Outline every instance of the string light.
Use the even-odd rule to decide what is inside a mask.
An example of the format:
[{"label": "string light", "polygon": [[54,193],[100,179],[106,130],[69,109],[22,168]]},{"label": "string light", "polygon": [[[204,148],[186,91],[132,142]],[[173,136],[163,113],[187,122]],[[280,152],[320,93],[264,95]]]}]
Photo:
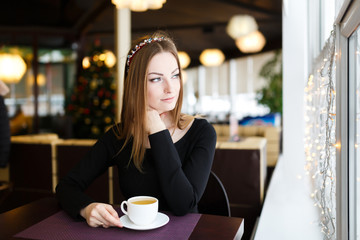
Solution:
[{"label": "string light", "polygon": [[336,204],[335,200],[336,174],[335,168],[336,160],[336,148],[341,148],[341,143],[335,141],[335,123],[336,119],[335,98],[336,94],[334,76],[335,78],[335,58],[337,54],[335,52],[335,30],[333,30],[320,55],[315,61],[313,73],[309,75],[307,85],[304,90],[305,92],[305,137],[304,141],[305,159],[305,166],[304,168],[306,175],[310,176],[313,183],[314,189],[310,196],[314,201],[314,206],[319,208],[319,223],[321,227],[321,232],[324,233],[324,239],[332,240],[336,238],[336,210],[335,208]]}]

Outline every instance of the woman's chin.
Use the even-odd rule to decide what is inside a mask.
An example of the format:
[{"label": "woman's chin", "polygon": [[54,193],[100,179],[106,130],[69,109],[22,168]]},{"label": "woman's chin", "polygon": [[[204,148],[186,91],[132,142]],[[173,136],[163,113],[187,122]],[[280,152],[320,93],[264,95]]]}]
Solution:
[{"label": "woman's chin", "polygon": [[173,109],[174,111],[175,105],[174,107],[164,108],[158,109],[154,109],[160,114],[161,114],[172,111]]}]

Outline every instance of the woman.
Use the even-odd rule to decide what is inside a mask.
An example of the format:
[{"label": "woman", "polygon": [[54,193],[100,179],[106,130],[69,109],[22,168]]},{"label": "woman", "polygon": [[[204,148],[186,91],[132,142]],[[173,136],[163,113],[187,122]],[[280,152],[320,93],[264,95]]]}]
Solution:
[{"label": "woman", "polygon": [[102,226],[106,228],[112,226],[123,227],[118,215],[111,205],[97,202],[87,196],[83,192],[89,184],[111,166],[117,165],[121,192],[127,198],[139,195],[146,195],[153,196],[159,199],[159,209],[170,211],[177,215],[183,215],[189,212],[197,212],[197,204],[205,189],[212,164],[216,141],[216,134],[212,126],[204,119],[199,119],[180,113],[183,95],[180,66],[176,48],[172,40],[162,32],[155,32],[153,36],[140,39],[135,46],[129,53],[125,68],[123,104],[121,115],[121,123],[111,129],[100,138],[86,157],[64,178],[59,183],[56,190],[57,197],[64,210],[74,217],[84,217],[90,226],[95,227]]}]

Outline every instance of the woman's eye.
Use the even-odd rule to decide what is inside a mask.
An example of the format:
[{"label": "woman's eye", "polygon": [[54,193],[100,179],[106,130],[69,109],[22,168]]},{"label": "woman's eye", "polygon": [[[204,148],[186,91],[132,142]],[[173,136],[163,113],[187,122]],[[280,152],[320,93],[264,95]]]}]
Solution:
[{"label": "woman's eye", "polygon": [[180,74],[179,73],[174,75],[171,77],[174,79],[179,78]]},{"label": "woman's eye", "polygon": [[157,82],[161,80],[161,78],[153,78],[149,80],[152,82]]}]

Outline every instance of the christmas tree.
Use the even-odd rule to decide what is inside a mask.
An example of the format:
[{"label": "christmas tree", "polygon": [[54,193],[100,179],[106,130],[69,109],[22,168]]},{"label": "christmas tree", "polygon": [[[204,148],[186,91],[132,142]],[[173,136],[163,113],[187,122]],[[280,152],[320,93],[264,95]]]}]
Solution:
[{"label": "christmas tree", "polygon": [[99,43],[95,43],[85,60],[88,64],[83,64],[83,67],[76,82],[66,108],[66,114],[72,117],[73,125],[73,133],[75,138],[98,138],[114,123],[115,115],[115,94],[116,86],[114,80],[113,73],[107,63],[107,51],[102,48]]}]

